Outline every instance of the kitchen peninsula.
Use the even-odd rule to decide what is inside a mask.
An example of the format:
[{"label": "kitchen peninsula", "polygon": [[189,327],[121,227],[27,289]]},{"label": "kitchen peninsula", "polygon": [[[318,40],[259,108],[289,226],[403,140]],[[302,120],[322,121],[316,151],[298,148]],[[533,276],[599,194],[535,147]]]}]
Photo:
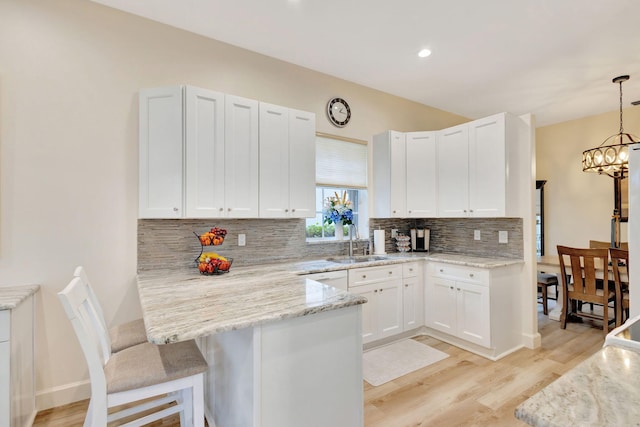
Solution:
[{"label": "kitchen peninsula", "polygon": [[196,339],[210,367],[205,380],[205,413],[210,425],[227,426],[359,426],[363,425],[361,306],[367,299],[300,276],[288,269],[275,265],[238,268],[220,276],[202,276],[197,273],[169,271],[147,272],[138,276],[138,289],[148,337],[151,342],[161,344]]}]

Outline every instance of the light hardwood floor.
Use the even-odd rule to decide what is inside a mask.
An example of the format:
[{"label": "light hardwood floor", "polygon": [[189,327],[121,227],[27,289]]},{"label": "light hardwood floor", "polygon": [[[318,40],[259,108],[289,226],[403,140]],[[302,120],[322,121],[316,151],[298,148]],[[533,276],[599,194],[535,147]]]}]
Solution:
[{"label": "light hardwood floor", "polygon": [[[414,338],[451,355],[447,359],[377,387],[365,383],[365,427],[459,426],[526,426],[512,416],[516,406],[601,348],[604,340],[600,323],[569,323],[566,330],[561,330],[559,322],[549,321],[539,308],[539,330],[542,335],[542,346],[536,350],[522,349],[498,361],[493,362],[435,339],[423,336]],[[81,426],[84,418],[88,401],[83,401],[40,412],[34,422],[34,427],[55,426]],[[179,426],[179,420],[176,415],[151,426]]]}]

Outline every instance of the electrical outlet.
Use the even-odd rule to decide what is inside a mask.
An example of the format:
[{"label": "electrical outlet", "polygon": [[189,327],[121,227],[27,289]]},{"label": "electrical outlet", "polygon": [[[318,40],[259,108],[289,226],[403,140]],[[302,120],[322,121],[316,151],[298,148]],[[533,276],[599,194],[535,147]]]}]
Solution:
[{"label": "electrical outlet", "polygon": [[474,230],[474,240],[481,240],[481,231],[479,230]]},{"label": "electrical outlet", "polygon": [[398,233],[398,229],[391,229],[391,238],[395,238],[396,237]]},{"label": "electrical outlet", "polygon": [[508,243],[508,231],[499,231],[499,243]]},{"label": "electrical outlet", "polygon": [[244,234],[238,234],[238,246],[245,246],[246,244],[246,235]]}]

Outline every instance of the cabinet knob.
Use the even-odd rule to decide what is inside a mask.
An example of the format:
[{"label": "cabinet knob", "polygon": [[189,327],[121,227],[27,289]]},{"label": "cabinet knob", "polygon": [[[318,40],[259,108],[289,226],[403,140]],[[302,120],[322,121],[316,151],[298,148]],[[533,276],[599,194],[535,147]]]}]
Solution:
[{"label": "cabinet knob", "polygon": [[452,286],[450,286],[450,289],[452,290],[455,288]]},{"label": "cabinet knob", "polygon": [[393,210],[394,215],[396,213],[398,212],[395,210]]},{"label": "cabinet knob", "polygon": [[468,211],[471,213],[473,213],[473,210],[471,209]]},{"label": "cabinet knob", "polygon": [[408,284],[405,284],[405,287],[408,287]]},{"label": "cabinet knob", "polygon": [[473,275],[475,274],[471,273],[468,275],[473,278],[475,276]]},{"label": "cabinet knob", "polygon": [[374,289],[374,293],[377,293],[378,292],[377,288],[375,291]]},{"label": "cabinet knob", "polygon": [[412,272],[413,272],[413,268],[409,268],[409,271]]},{"label": "cabinet knob", "polygon": [[174,207],[173,210],[174,212],[178,212],[180,210],[176,207]]},{"label": "cabinet knob", "polygon": [[366,277],[366,275],[362,275],[362,278],[365,279]]},{"label": "cabinet knob", "polygon": [[442,273],[445,271],[442,269],[438,270]]},{"label": "cabinet knob", "polygon": [[221,212],[223,212],[224,208],[223,210],[223,207],[220,207],[219,210]]},{"label": "cabinet knob", "polygon": [[466,208],[465,210],[463,210],[464,213],[468,213],[467,212]]},{"label": "cabinet knob", "polygon": [[460,291],[460,288],[457,288],[457,291]]},{"label": "cabinet knob", "polygon": [[228,208],[229,213],[232,209],[233,208]]},{"label": "cabinet knob", "polygon": [[290,210],[287,209],[285,209],[285,213],[286,213]]},{"label": "cabinet knob", "polygon": [[388,274],[391,274],[389,275],[393,274],[393,271],[389,271]]},{"label": "cabinet knob", "polygon": [[384,289],[380,289],[381,294],[383,290]]},{"label": "cabinet knob", "polygon": [[291,212],[295,212],[295,208],[294,207],[291,211]]},{"label": "cabinet knob", "polygon": [[408,212],[409,214],[413,212],[411,211],[410,209]]}]

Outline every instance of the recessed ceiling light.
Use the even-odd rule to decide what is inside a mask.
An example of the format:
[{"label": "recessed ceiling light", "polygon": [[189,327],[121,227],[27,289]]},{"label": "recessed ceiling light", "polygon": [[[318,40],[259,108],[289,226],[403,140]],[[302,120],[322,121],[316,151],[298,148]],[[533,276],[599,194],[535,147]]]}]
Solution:
[{"label": "recessed ceiling light", "polygon": [[423,58],[427,57],[431,55],[431,50],[427,49],[423,49],[419,51],[418,56],[422,58]]}]

